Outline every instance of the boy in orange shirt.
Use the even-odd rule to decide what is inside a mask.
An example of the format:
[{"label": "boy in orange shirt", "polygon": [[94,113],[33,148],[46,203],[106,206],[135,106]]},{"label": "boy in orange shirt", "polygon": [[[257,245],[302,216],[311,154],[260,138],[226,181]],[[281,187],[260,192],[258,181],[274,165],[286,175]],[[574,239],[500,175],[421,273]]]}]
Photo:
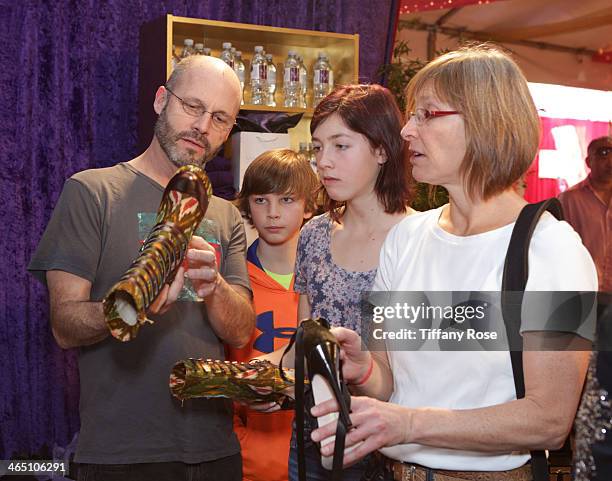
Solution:
[{"label": "boy in orange shirt", "polygon": [[[237,200],[238,207],[245,217],[257,230],[259,238],[252,243],[247,252],[247,266],[253,293],[253,302],[257,318],[256,327],[249,343],[242,349],[228,348],[228,359],[238,361],[247,361],[253,358],[279,349],[286,345],[296,329],[297,319],[298,294],[293,291],[293,275],[299,232],[304,221],[313,215],[315,208],[315,192],[319,184],[317,177],[306,160],[290,149],[278,149],[263,153],[250,164],[245,173],[242,187]],[[268,413],[251,410],[245,406],[235,405],[235,420],[234,427],[241,444],[244,481],[286,481],[288,477],[288,458],[293,410],[279,411]]]}]

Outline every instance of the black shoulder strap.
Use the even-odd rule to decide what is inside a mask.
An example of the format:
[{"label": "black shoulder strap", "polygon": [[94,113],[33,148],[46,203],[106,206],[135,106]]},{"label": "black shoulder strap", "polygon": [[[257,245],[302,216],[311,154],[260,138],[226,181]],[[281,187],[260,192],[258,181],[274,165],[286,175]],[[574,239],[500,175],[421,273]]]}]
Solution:
[{"label": "black shoulder strap", "polygon": [[[515,224],[506,256],[505,261],[502,282],[502,295],[501,304],[509,346],[522,346],[522,340],[520,335],[521,315],[521,302],[515,302],[509,303],[507,295],[511,292],[524,292],[529,274],[528,255],[531,238],[538,222],[543,213],[547,211],[554,215],[557,219],[562,220],[563,216],[561,204],[557,199],[553,198],[538,203],[526,205],[522,210]],[[524,398],[525,392],[522,350],[511,350],[510,353],[517,399]],[[544,451],[531,451],[532,472],[534,481],[549,481],[548,464]]]}]

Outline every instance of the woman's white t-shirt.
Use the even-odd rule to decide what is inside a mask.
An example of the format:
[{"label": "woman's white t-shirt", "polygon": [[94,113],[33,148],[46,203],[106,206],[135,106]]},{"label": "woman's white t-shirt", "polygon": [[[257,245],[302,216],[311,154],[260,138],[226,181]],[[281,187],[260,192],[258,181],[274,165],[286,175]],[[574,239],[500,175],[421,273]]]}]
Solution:
[{"label": "woman's white t-shirt", "polygon": [[[373,287],[373,291],[500,291],[506,253],[514,224],[476,235],[456,236],[445,231],[437,225],[442,208],[409,216],[391,230],[381,249],[379,269]],[[439,351],[388,351],[394,380],[394,391],[389,402],[409,407],[436,407],[452,409],[471,409],[504,403],[516,399],[510,356],[507,351]],[[597,273],[591,257],[577,234],[568,223],[556,220],[551,214],[545,214],[536,227],[529,249],[529,277],[526,290],[565,291],[597,291]],[[499,471],[513,469],[522,465],[530,458],[528,452],[496,454],[439,448],[416,444],[405,444],[381,449],[388,457],[437,469]]]}]

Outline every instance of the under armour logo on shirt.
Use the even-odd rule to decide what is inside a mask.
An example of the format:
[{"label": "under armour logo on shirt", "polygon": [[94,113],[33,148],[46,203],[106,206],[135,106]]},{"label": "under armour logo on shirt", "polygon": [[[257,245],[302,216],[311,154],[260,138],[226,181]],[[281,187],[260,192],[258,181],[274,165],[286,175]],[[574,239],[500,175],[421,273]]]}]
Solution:
[{"label": "under armour logo on shirt", "polygon": [[256,323],[257,328],[263,333],[257,337],[254,343],[254,348],[263,353],[271,353],[274,349],[274,339],[277,338],[290,339],[297,329],[294,327],[284,327],[274,328],[274,322],[273,311],[267,311],[257,316]]}]

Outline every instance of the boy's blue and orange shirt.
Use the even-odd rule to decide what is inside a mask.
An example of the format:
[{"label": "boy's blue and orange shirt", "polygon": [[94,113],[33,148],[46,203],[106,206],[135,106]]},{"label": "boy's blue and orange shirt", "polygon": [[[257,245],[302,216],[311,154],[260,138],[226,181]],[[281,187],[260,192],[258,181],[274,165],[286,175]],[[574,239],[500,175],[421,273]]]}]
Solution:
[{"label": "boy's blue and orange shirt", "polygon": [[[293,279],[289,289],[285,288],[266,273],[257,255],[258,239],[247,250],[247,267],[253,294],[253,302],[256,315],[256,327],[248,344],[240,349],[227,347],[228,360],[247,361],[255,357],[283,348],[296,330],[299,293],[293,291]],[[261,413],[235,404],[234,428],[240,442],[243,461],[243,481],[288,481],[288,461],[293,415],[293,410],[283,410],[272,413]]]},{"label": "boy's blue and orange shirt", "polygon": [[247,268],[253,292],[253,301],[256,317],[256,327],[249,343],[241,349],[228,348],[229,359],[239,361],[247,361],[262,354],[266,354],[284,347],[296,330],[297,320],[297,308],[299,296],[293,289],[293,279],[289,289],[286,289],[266,273],[257,255],[257,248],[259,241],[258,239],[252,243],[247,252]]}]

